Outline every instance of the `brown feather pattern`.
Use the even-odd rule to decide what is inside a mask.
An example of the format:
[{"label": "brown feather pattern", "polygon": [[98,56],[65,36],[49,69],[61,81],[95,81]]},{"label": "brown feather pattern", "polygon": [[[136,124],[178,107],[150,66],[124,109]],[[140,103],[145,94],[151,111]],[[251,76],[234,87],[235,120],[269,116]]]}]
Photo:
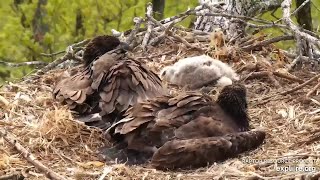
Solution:
[{"label": "brown feather pattern", "polygon": [[[186,92],[174,97],[166,95],[144,101],[137,104],[126,111],[125,118],[119,121],[107,130],[115,140],[119,142],[123,141],[127,143],[127,148],[135,151],[149,153],[155,153],[152,159],[152,164],[158,168],[178,168],[202,166],[212,162],[226,159],[240,153],[254,148],[261,144],[265,136],[264,132],[242,133],[241,132],[248,129],[248,120],[246,100],[246,91],[243,85],[235,84],[224,88],[219,95],[217,102],[213,101],[211,97],[195,92]],[[237,113],[241,115],[245,114],[246,119],[242,116],[236,117]],[[197,157],[192,154],[203,154]],[[232,148],[240,148],[234,152]],[[188,162],[195,158],[196,162]],[[242,104],[244,107],[237,107]],[[178,158],[171,158],[176,155]],[[232,106],[234,100],[235,106]],[[186,158],[183,157],[186,152]],[[163,161],[167,162],[161,165]],[[205,157],[209,155],[213,157]]]},{"label": "brown feather pattern", "polygon": [[[141,62],[125,57],[124,50],[126,46],[120,42],[119,46],[113,50],[101,55],[101,52],[108,50],[116,44],[113,37],[111,38],[111,44],[106,47],[100,47],[107,42],[100,42],[109,38],[110,41],[110,37],[101,37],[99,36],[91,41],[86,48],[90,48],[86,52],[88,53],[86,58],[93,56],[97,56],[90,64],[81,71],[74,75],[58,82],[54,89],[53,96],[61,102],[68,105],[70,109],[74,110],[80,114],[89,114],[99,112],[101,116],[106,117],[104,119],[111,122],[121,117],[124,112],[131,106],[144,100],[166,93],[162,85],[160,78],[146,66]],[[96,124],[100,127],[104,122],[97,122]],[[95,122],[90,122],[90,125],[95,126]]]},{"label": "brown feather pattern", "polygon": [[152,158],[151,163],[155,168],[160,169],[192,168],[201,167],[205,166],[208,164],[225,160],[229,158],[234,157],[243,152],[257,148],[258,146],[262,144],[265,138],[265,132],[261,131],[249,131],[247,132],[241,132],[229,134],[224,136],[216,137],[210,137],[194,139],[178,140],[173,140],[166,143],[156,151]]}]

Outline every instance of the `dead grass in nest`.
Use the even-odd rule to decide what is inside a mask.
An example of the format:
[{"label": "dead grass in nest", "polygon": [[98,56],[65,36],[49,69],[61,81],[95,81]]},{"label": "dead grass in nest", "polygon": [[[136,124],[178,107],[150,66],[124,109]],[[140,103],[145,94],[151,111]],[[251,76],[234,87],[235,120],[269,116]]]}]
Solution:
[{"label": "dead grass in nest", "polygon": [[[98,179],[106,166],[110,172],[106,177],[116,179],[218,179],[222,178],[233,179],[287,179],[299,177],[307,171],[296,171],[284,172],[283,170],[277,171],[280,167],[296,166],[320,169],[320,146],[318,142],[320,138],[319,128],[320,110],[318,100],[318,92],[312,96],[313,100],[304,102],[300,100],[317,82],[311,84],[297,91],[284,96],[278,95],[279,93],[296,87],[298,83],[279,78],[278,79],[281,86],[277,88],[264,78],[244,81],[248,91],[249,109],[252,127],[266,130],[267,134],[266,142],[260,148],[221,163],[217,163],[211,166],[193,170],[183,171],[165,172],[141,166],[127,166],[122,164],[106,165],[100,161],[95,151],[105,143],[99,131],[94,129],[90,129],[74,120],[69,110],[52,99],[52,87],[61,70],[55,70],[48,73],[34,83],[28,83],[22,82],[5,86],[0,92],[1,97],[0,102],[1,106],[0,113],[0,128],[5,128],[17,138],[19,142],[31,152],[44,164],[65,177],[76,179]],[[188,49],[180,45],[165,42],[157,47],[150,48],[147,53],[135,52],[134,56],[143,61],[150,67],[157,72],[163,67],[173,63],[181,58],[202,54],[196,51]],[[43,175],[24,160],[18,152],[4,140],[0,138],[0,175],[14,171],[20,171],[27,172],[29,179],[46,179]],[[232,65],[236,70],[245,64],[254,61],[260,61],[260,54],[250,54],[239,51],[240,58]],[[306,81],[315,75],[308,70],[293,73],[298,77]],[[268,95],[275,95],[267,100],[261,100]],[[280,161],[285,158],[292,159],[289,162]],[[174,89],[175,93],[180,89]]]}]

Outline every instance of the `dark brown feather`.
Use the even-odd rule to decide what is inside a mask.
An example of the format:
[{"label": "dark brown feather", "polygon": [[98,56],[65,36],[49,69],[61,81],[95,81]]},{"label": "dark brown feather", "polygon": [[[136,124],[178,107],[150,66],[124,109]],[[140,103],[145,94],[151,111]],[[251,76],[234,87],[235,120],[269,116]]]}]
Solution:
[{"label": "dark brown feather", "polygon": [[117,37],[106,35],[99,35],[101,36],[97,36],[90,40],[90,41],[86,46],[84,50],[83,57],[86,67],[87,66],[94,60],[107,52],[112,50],[116,48],[120,43],[120,41]]},{"label": "dark brown feather", "polygon": [[138,61],[127,59],[125,60],[117,61],[110,69],[103,82],[100,83],[101,88],[100,92],[101,98],[102,103],[114,108],[109,108],[101,107],[102,111],[102,115],[111,114],[111,113],[120,115],[124,113],[127,109],[129,107],[141,101],[156,97],[158,95],[165,94],[165,92],[160,79],[156,74],[146,68],[143,64]]},{"label": "dark brown feather", "polygon": [[202,167],[212,163],[222,161],[235,156],[246,151],[251,150],[256,148],[262,144],[265,138],[265,132],[261,131],[250,131],[246,132],[242,132],[234,133],[218,137],[209,137],[192,139],[180,140],[175,140],[169,141],[159,148],[153,156],[151,162],[152,166],[158,169],[166,169],[187,168],[191,168]]},{"label": "dark brown feather", "polygon": [[[217,102],[213,101],[210,97],[196,92],[190,92],[182,93],[176,97],[166,96],[160,96],[156,98],[141,102],[137,104],[133,107],[127,110],[125,114],[125,118],[116,123],[107,131],[116,141],[120,142],[124,141],[128,144],[127,148],[138,151],[155,152],[157,148],[161,148],[166,143],[173,140],[188,140],[200,138],[216,137],[248,130],[249,120],[247,113],[245,86],[236,84],[225,87],[220,94]],[[239,115],[240,119],[236,116]]]},{"label": "dark brown feather", "polygon": [[92,80],[90,76],[90,71],[86,69],[68,78],[63,79],[57,83],[55,87],[53,93],[54,97],[64,104],[68,104],[69,108],[79,113],[90,112],[97,108],[97,102],[89,101],[90,97],[96,97],[97,93],[95,96],[93,89],[92,90],[90,86],[91,86]]},{"label": "dark brown feather", "polygon": [[[163,87],[160,79],[155,73],[151,71],[141,62],[124,57],[123,49],[121,46],[104,54],[95,60],[83,71],[75,75],[60,82],[59,86],[56,87],[54,93],[55,97],[61,101],[66,101],[72,109],[78,111],[80,114],[93,111],[89,111],[92,103],[94,103],[98,110],[101,116],[106,116],[111,123],[121,118],[124,112],[130,107],[137,103],[154,97],[158,95],[163,95],[166,93]],[[95,122],[90,121],[90,125],[94,126]],[[103,122],[97,122],[99,128]],[[78,108],[84,106],[86,109]],[[108,126],[104,126],[104,128],[108,128]],[[83,89],[79,89],[80,86]]]}]

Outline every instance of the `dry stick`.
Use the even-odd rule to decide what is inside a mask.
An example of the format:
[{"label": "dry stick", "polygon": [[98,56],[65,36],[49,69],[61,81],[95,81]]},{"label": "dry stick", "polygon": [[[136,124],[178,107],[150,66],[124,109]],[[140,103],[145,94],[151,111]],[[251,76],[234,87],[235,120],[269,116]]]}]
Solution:
[{"label": "dry stick", "polygon": [[23,62],[19,63],[13,63],[2,61],[0,61],[0,64],[4,64],[6,66],[13,67],[28,66],[44,66],[48,64],[49,63],[38,61]]},{"label": "dry stick", "polygon": [[271,21],[269,21],[257,18],[250,17],[246,16],[236,15],[227,14],[222,12],[216,13],[207,12],[203,11],[201,12],[202,11],[194,12],[196,11],[192,11],[186,14],[188,14],[188,15],[205,16],[217,16],[229,18],[234,18],[246,20],[250,20],[261,23],[268,24],[273,24],[273,22]]},{"label": "dry stick", "polygon": [[315,37],[314,37],[307,33],[303,32],[301,32],[299,27],[296,26],[290,18],[290,9],[292,2],[291,0],[284,0],[281,5],[283,13],[283,21],[292,31],[295,35],[295,36],[299,36],[302,37],[313,44],[317,45],[319,49],[320,45],[320,40]]},{"label": "dry stick", "polygon": [[312,94],[318,89],[319,89],[320,85],[320,81],[318,80],[319,81],[317,85],[312,88],[307,94],[306,96],[308,99],[311,95]]},{"label": "dry stick", "polygon": [[[195,8],[186,10],[186,11],[174,16],[166,18],[160,21],[161,24],[163,24],[163,26],[159,26],[154,28],[153,31],[158,31],[164,28],[162,27],[166,27],[165,28],[171,24],[171,23],[175,24],[179,22],[180,22],[186,18],[191,14],[188,14],[195,11],[199,11],[205,8],[203,7],[205,6],[201,5],[196,7]],[[146,32],[142,32],[137,34],[138,36],[143,34],[144,33]]]},{"label": "dry stick", "polygon": [[158,37],[152,38],[154,39],[150,41],[149,44],[154,46],[155,45],[161,41],[163,39],[170,33],[170,30],[174,25],[173,21],[172,23],[170,23],[168,27],[165,29],[163,33],[161,33]]},{"label": "dry stick", "polygon": [[241,48],[245,51],[250,51],[256,49],[256,48],[268,45],[274,43],[281,41],[289,40],[293,40],[294,38],[295,37],[290,35],[286,35],[284,36],[280,36],[273,38],[262,41],[256,44],[245,46]]},{"label": "dry stick", "polygon": [[[46,66],[39,70],[34,74],[34,77],[44,74],[46,72],[47,72],[63,62],[73,57],[75,52],[67,52],[65,55],[55,60]],[[80,42],[73,44],[67,47],[69,48],[66,49],[71,49],[72,51],[72,48],[82,46],[86,44],[91,40],[89,39],[85,39],[87,40],[84,40]],[[79,48],[78,51],[80,50]]]},{"label": "dry stick", "polygon": [[138,17],[135,17],[133,20],[135,24],[135,27],[131,32],[129,36],[126,41],[129,45],[131,44],[135,37],[136,33],[137,33],[139,28],[140,28],[142,22],[143,22],[142,18]]},{"label": "dry stick", "polygon": [[24,180],[24,177],[21,172],[12,172],[14,173],[7,174],[0,176],[0,180],[7,180],[18,179],[22,179],[23,178]]},{"label": "dry stick", "polygon": [[103,172],[101,176],[100,176],[98,180],[102,180],[112,171],[112,167],[108,166],[106,166],[103,170]]},{"label": "dry stick", "polygon": [[294,10],[294,12],[292,12],[290,16],[294,15],[304,7],[310,0],[305,0],[299,7]]},{"label": "dry stick", "polygon": [[62,180],[67,179],[62,176],[56,173],[44,165],[33,156],[33,154],[32,154],[20,144],[18,142],[15,138],[6,131],[3,129],[1,130],[0,131],[0,137],[2,137],[10,144],[15,147],[17,151],[19,151],[26,160],[33,165],[38,169],[45,174],[45,176],[49,178],[50,179],[58,180]]},{"label": "dry stick", "polygon": [[174,34],[173,32],[169,31],[169,34],[168,35],[172,37],[181,42],[189,48],[198,50],[199,51],[205,51],[205,50],[199,47],[194,46],[189,43],[188,41],[183,38],[179,36]]},{"label": "dry stick", "polygon": [[316,75],[318,76],[315,76],[304,83],[296,87],[291,89],[292,90],[285,91],[279,94],[282,95],[286,95],[296,91],[302,88],[316,80],[320,77],[320,74]]},{"label": "dry stick", "polygon": [[239,19],[235,19],[230,21],[231,22],[240,22],[247,25],[248,27],[255,28],[263,29],[276,27],[281,28],[288,29],[288,27],[286,25],[274,23],[260,25],[252,23],[249,22],[244,20]]},{"label": "dry stick", "polygon": [[141,59],[150,59],[155,58],[161,56],[170,54],[176,51],[177,50],[171,50],[163,53],[150,56],[140,57],[139,57],[134,58],[138,60]]},{"label": "dry stick", "polygon": [[[299,85],[300,86],[296,86],[296,87],[286,91],[279,93],[279,95],[283,95],[284,96],[291,93],[296,91],[302,88],[311,83],[317,79],[320,78],[320,74],[317,74],[319,75],[313,77],[304,83]],[[261,99],[258,100],[265,100],[275,96],[274,94],[272,95],[271,95],[264,97]]]},{"label": "dry stick", "polygon": [[304,83],[304,80],[301,79],[289,73],[290,74],[286,74],[282,72],[278,71],[274,71],[273,74],[273,75],[283,78],[296,82],[301,83],[299,84]]},{"label": "dry stick", "polygon": [[148,3],[147,5],[147,9],[146,16],[148,20],[147,23],[147,31],[142,42],[142,49],[145,50],[147,45],[150,38],[151,32],[152,32],[153,24],[150,17],[151,17],[153,12],[152,3]]},{"label": "dry stick", "polygon": [[278,81],[273,77],[272,72],[266,71],[261,71],[259,72],[253,72],[249,74],[245,79],[244,77],[244,80],[257,78],[262,77],[268,77],[273,83],[276,87],[280,87],[280,85]]},{"label": "dry stick", "polygon": [[166,18],[160,21],[160,23],[165,24],[167,24],[178,19],[180,19],[184,17],[189,15],[190,12],[195,11],[199,11],[205,8],[203,7],[205,6],[201,5],[196,7],[195,8],[186,10],[186,11],[174,16]]},{"label": "dry stick", "polygon": [[241,42],[242,43],[238,45],[241,47],[248,46],[252,44],[256,41],[262,38],[268,37],[266,36],[268,35],[265,35],[256,37],[253,38],[249,38],[247,41],[244,37],[244,40]]},{"label": "dry stick", "polygon": [[51,54],[41,53],[39,54],[42,56],[48,57],[52,57],[63,53],[66,51],[64,50],[62,51],[56,52]]}]

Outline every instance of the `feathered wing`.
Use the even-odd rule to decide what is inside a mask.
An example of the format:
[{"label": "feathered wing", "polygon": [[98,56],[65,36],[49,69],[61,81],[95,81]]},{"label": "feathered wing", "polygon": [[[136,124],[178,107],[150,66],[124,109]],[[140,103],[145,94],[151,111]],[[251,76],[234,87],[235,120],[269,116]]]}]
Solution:
[{"label": "feathered wing", "polygon": [[92,80],[90,70],[87,68],[70,77],[63,79],[56,84],[53,91],[54,98],[58,100],[60,102],[64,104],[67,104],[70,109],[75,111],[81,114],[89,113],[90,112],[97,107],[97,103],[92,101],[92,98],[96,97],[97,93],[95,96],[94,91],[91,87]]},{"label": "feathered wing", "polygon": [[250,131],[246,132],[242,132],[230,134],[224,136],[218,137],[211,137],[194,139],[180,140],[176,139],[176,140],[169,141],[159,148],[153,156],[151,162],[152,166],[158,169],[192,168],[205,166],[212,163],[225,160],[229,158],[234,157],[246,151],[255,149],[262,144],[265,138],[265,132],[261,131]]},{"label": "feathered wing", "polygon": [[195,92],[187,92],[175,97],[171,97],[167,95],[160,96],[137,104],[126,111],[125,117],[113,125],[108,131],[110,133],[111,137],[120,135],[124,138],[121,139],[128,143],[128,148],[136,149],[139,141],[141,147],[144,143],[146,149],[153,150],[153,147],[159,147],[174,137],[174,130],[186,124],[192,120],[195,113],[203,106],[210,102],[210,98]]},{"label": "feathered wing", "polygon": [[206,104],[210,101],[209,97],[203,97],[200,93],[192,92],[187,92],[174,97],[168,95],[164,95],[138,103],[126,111],[124,119],[119,121],[120,122],[114,125],[115,133],[126,134],[131,132],[138,128],[140,128],[144,123],[148,123],[148,130],[153,131],[160,131],[168,127],[179,127],[184,124],[190,121],[192,113],[196,112],[198,109]]},{"label": "feathered wing", "polygon": [[117,61],[110,69],[108,73],[105,77],[101,78],[101,82],[99,86],[99,92],[101,99],[99,105],[101,109],[101,115],[105,115],[113,113],[118,114],[124,113],[129,107],[141,101],[153,98],[159,95],[165,94],[165,90],[162,86],[161,81],[157,75],[140,62],[128,59],[126,60]]},{"label": "feathered wing", "polygon": [[75,111],[81,114],[94,113],[93,110],[98,112],[98,103],[99,95],[97,90],[95,87],[99,85],[102,77],[103,77],[108,73],[108,69],[113,65],[115,61],[123,56],[121,53],[117,53],[117,51],[114,51],[106,53],[100,57],[88,66],[74,75],[70,77],[60,80],[54,88],[53,94],[55,98],[64,103],[68,105],[70,109]]}]

